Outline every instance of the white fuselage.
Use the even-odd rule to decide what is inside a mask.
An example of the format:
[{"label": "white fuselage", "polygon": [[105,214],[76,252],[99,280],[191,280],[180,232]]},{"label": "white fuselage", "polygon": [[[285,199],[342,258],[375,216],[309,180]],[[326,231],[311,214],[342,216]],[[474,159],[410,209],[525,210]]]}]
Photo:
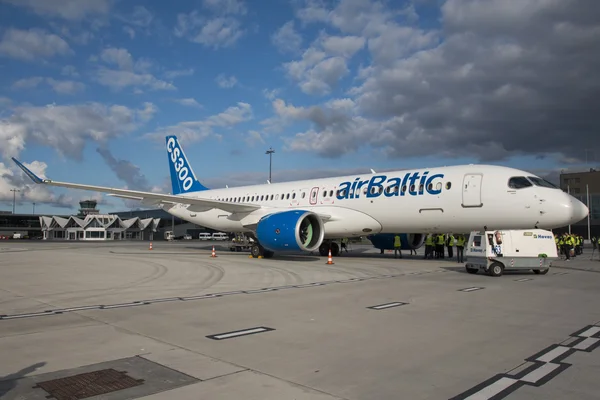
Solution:
[{"label": "white fuselage", "polygon": [[577,222],[587,216],[587,208],[579,201],[557,188],[531,185],[523,188],[509,187],[509,178],[535,176],[525,171],[506,167],[482,165],[466,165],[427,169],[403,170],[371,174],[207,190],[180,195],[190,197],[264,206],[260,210],[244,213],[231,213],[216,209],[194,211],[185,204],[162,207],[171,214],[199,225],[226,232],[249,232],[248,226],[270,213],[296,209],[311,211],[325,216],[325,238],[334,238],[381,233],[467,232],[480,229],[525,229],[532,228],[553,229]]}]

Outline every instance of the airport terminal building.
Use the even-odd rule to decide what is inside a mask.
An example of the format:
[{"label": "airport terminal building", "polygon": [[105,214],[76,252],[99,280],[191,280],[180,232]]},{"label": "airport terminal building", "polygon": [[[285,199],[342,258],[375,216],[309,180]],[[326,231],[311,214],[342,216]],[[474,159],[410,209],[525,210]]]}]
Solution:
[{"label": "airport terminal building", "polygon": [[14,214],[10,212],[0,212],[0,239],[5,239],[17,234],[22,238],[50,240],[73,240],[77,241],[88,240],[98,241],[103,240],[165,240],[165,231],[173,231],[176,238],[190,233],[197,240],[199,232],[212,232],[212,230],[193,224],[169,214],[161,209],[137,210],[119,212],[108,214],[103,214],[96,208],[97,202],[93,200],[80,201],[80,207],[78,215],[56,215],[48,216],[36,214]]},{"label": "airport terminal building", "polygon": [[[600,236],[600,170],[591,167],[588,171],[582,172],[564,173],[560,174],[560,187],[563,191],[567,192],[588,206],[589,212],[589,229],[591,236]],[[570,226],[571,232],[583,236],[586,240],[588,237],[588,218]],[[555,233],[568,231],[569,227],[564,227],[559,229],[554,230]]]}]

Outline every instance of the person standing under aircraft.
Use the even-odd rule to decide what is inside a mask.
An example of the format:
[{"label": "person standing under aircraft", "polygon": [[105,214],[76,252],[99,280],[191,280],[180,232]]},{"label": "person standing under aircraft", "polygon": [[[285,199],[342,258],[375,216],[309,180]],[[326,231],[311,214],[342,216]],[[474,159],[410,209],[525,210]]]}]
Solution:
[{"label": "person standing under aircraft", "polygon": [[453,258],[453,250],[455,238],[453,234],[451,233],[449,234],[446,242],[448,251],[448,256],[449,258]]},{"label": "person standing under aircraft", "polygon": [[437,253],[436,258],[443,259],[444,259],[444,253],[445,253],[444,249],[445,235],[440,233],[437,237],[436,249],[438,254]]},{"label": "person standing under aircraft", "polygon": [[570,254],[571,242],[571,238],[565,233],[563,236],[563,253],[565,254],[566,260],[566,261],[570,261]]},{"label": "person standing under aircraft", "polygon": [[463,263],[463,256],[464,252],[465,238],[463,234],[459,234],[456,239],[457,240],[456,244],[457,254],[457,262],[459,263]]},{"label": "person standing under aircraft", "polygon": [[346,253],[348,253],[347,245],[348,243],[348,238],[345,237],[341,239],[341,247],[340,254],[342,254],[343,250],[346,250]]},{"label": "person standing under aircraft", "polygon": [[426,236],[425,242],[425,246],[426,246],[424,259],[433,259],[433,246],[434,242],[433,240],[433,236],[431,233]]},{"label": "person standing under aircraft", "polygon": [[395,258],[398,258],[398,252],[400,255],[399,259],[400,258],[402,258],[401,245],[401,239],[399,235],[395,235],[394,240],[394,250]]}]

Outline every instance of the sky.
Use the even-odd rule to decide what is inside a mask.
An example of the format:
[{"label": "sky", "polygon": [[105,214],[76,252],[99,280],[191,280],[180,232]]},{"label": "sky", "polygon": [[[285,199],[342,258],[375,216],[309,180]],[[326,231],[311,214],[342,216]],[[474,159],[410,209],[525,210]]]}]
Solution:
[{"label": "sky", "polygon": [[555,181],[561,170],[576,171],[600,165],[600,2],[595,0],[227,0],[0,0],[0,210],[12,211],[14,187],[17,213],[37,213],[66,215],[77,211],[80,199],[96,198],[103,213],[141,208],[140,204],[95,193],[34,185],[10,160],[15,156],[36,173],[54,180],[168,193],[171,189],[164,136],[177,135],[200,182],[211,188],[267,182],[269,175],[268,149],[273,147],[273,182],[397,169],[480,163],[518,167]]}]

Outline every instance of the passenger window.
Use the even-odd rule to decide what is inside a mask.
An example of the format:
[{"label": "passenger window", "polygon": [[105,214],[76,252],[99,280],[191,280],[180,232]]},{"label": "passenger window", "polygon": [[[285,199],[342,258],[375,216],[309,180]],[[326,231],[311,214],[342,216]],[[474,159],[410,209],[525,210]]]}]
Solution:
[{"label": "passenger window", "polygon": [[290,198],[290,194],[289,193],[286,195],[286,199],[289,199]]},{"label": "passenger window", "polygon": [[448,190],[450,189],[452,185],[451,182],[447,182],[445,188],[446,186],[447,191]]},{"label": "passenger window", "polygon": [[419,192],[422,192],[423,190],[424,185],[422,184],[420,185],[419,186]]},{"label": "passenger window", "polygon": [[533,185],[527,178],[523,177],[512,177],[511,179],[510,177],[508,184],[509,188],[515,189],[519,189],[533,186]]},{"label": "passenger window", "polygon": [[275,200],[279,200],[279,195],[278,193],[275,197]]},{"label": "passenger window", "polygon": [[302,192],[301,197],[303,200],[305,197],[305,192]]},{"label": "passenger window", "polygon": [[333,190],[330,190],[329,195],[331,197],[333,197]]}]

